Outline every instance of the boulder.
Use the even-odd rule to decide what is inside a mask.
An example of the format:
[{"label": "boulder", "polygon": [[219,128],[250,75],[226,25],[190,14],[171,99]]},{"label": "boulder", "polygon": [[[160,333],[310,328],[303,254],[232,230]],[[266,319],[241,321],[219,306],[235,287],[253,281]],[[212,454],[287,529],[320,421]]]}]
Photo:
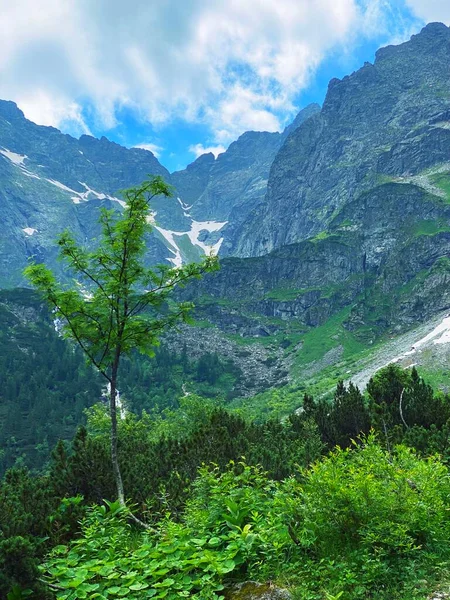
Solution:
[{"label": "boulder", "polygon": [[249,581],[237,585],[228,591],[225,596],[226,600],[291,600],[292,596],[288,590],[278,587],[271,583],[262,584],[257,582]]}]

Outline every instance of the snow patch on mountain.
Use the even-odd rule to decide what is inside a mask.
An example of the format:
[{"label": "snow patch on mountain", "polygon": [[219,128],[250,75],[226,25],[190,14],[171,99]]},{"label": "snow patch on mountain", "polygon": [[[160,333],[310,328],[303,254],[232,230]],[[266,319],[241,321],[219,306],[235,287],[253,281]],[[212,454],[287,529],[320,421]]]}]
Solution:
[{"label": "snow patch on mountain", "polygon": [[192,221],[190,231],[180,232],[169,230],[156,226],[155,228],[165,239],[169,244],[168,250],[172,252],[174,256],[167,259],[176,267],[181,267],[183,263],[182,251],[176,241],[176,237],[187,236],[193,246],[199,247],[205,255],[216,255],[223,241],[222,237],[214,245],[209,245],[199,240],[199,236],[202,231],[206,231],[210,233],[218,231],[228,223],[226,222],[205,221],[205,222]]},{"label": "snow patch on mountain", "polygon": [[46,179],[46,181],[62,190],[67,191],[67,192],[77,194],[77,192],[76,192],[70,188],[58,181],[50,179]]},{"label": "snow patch on mountain", "polygon": [[24,160],[28,158],[26,155],[21,155],[17,153],[15,153],[7,149],[2,148],[1,150],[0,148],[0,153],[8,159],[14,164],[19,166],[23,165],[24,161]]},{"label": "snow patch on mountain", "polygon": [[40,177],[30,171],[24,166],[24,161],[29,157],[26,155],[22,155],[13,152],[7,149],[0,149],[0,154],[6,158],[17,167],[19,167],[22,173],[27,176],[33,178],[40,179]]},{"label": "snow patch on mountain", "polygon": [[37,229],[32,228],[28,227],[22,229],[27,236],[31,236],[38,231],[37,230]]},{"label": "snow patch on mountain", "polygon": [[223,241],[222,237],[216,244],[212,245],[208,245],[198,239],[200,232],[205,230],[210,233],[218,231],[224,227],[228,222],[228,221],[223,222],[207,221],[204,222],[192,221],[191,229],[188,235],[193,245],[196,245],[203,249],[206,255],[207,254],[211,253],[216,255]]},{"label": "snow patch on mountain", "polygon": [[184,212],[183,213],[184,216],[187,217],[191,217],[191,215],[186,211],[189,211],[192,207],[194,205],[188,206],[182,201],[180,197],[177,197],[177,200],[179,203]]},{"label": "snow patch on mountain", "polygon": [[151,210],[147,216],[146,219],[147,223],[151,225],[152,226],[156,226],[156,220],[157,212]]},{"label": "snow patch on mountain", "polygon": [[180,233],[173,231],[164,229],[155,225],[155,228],[165,239],[169,244],[168,249],[174,256],[167,259],[170,262],[176,267],[181,267],[183,262],[182,260],[181,251],[178,246],[174,239],[174,235],[181,235]]},{"label": "snow patch on mountain", "polygon": [[23,167],[22,168],[22,172],[25,176],[36,179],[40,180],[42,178],[40,177],[34,173]]},{"label": "snow patch on mountain", "polygon": [[447,315],[435,328],[426,335],[414,343],[411,347],[411,349],[396,357],[391,362],[401,362],[404,358],[409,357],[415,354],[426,346],[440,344],[445,344],[450,343],[450,315]]},{"label": "snow patch on mountain", "polygon": [[405,369],[415,366],[432,369],[436,366],[442,365],[449,350],[445,345],[450,343],[450,313],[444,313],[417,327],[412,330],[392,338],[368,356],[359,360],[350,378],[361,390],[365,388],[370,378],[379,370],[390,364],[394,363]]},{"label": "snow patch on mountain", "polygon": [[86,189],[86,192],[80,193],[76,192],[82,200],[88,201],[91,194],[95,197],[100,200],[107,199],[119,203],[124,209],[126,206],[126,202],[116,197],[105,194],[101,192],[98,192],[89,187],[86,183],[82,182],[78,182]]},{"label": "snow patch on mountain", "polygon": [[85,192],[79,192],[70,188],[64,184],[56,180],[50,179],[46,179],[46,181],[64,191],[72,194],[71,199],[74,204],[79,204],[82,202],[86,202],[90,200],[92,195],[95,199],[102,200],[108,199],[118,203],[125,209],[126,204],[124,201],[118,198],[95,190],[91,188],[84,182],[78,182],[85,188]]}]

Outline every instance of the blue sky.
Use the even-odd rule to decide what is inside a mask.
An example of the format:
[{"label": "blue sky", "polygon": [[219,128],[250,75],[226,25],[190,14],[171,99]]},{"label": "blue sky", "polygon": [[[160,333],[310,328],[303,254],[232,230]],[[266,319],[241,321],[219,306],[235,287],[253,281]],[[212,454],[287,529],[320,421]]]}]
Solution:
[{"label": "blue sky", "polygon": [[441,21],[450,25],[450,0],[94,0],[0,0],[0,98],[16,101],[28,118],[40,124],[55,126],[75,136],[86,133],[99,137],[103,135],[126,146],[141,146],[153,150],[163,164],[171,171],[183,168],[208,148],[218,154],[247,129],[279,131],[294,118],[299,109],[311,102],[323,102],[329,79],[351,73],[367,61],[373,62],[376,49],[389,43],[401,43],[420,30],[426,22]]}]

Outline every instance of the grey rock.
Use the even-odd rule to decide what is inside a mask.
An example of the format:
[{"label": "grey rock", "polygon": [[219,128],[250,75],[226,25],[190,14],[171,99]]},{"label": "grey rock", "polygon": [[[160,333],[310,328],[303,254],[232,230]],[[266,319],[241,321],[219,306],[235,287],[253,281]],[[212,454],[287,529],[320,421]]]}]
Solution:
[{"label": "grey rock", "polygon": [[276,586],[272,584],[262,584],[251,581],[236,585],[232,590],[228,591],[225,597],[228,600],[291,600],[292,596],[288,590]]},{"label": "grey rock", "polygon": [[265,198],[270,169],[275,156],[287,137],[309,118],[320,110],[320,106],[312,103],[299,112],[293,123],[286,128],[283,133],[274,133],[250,131],[241,135],[237,141],[233,142],[225,153],[219,155],[215,161],[212,153],[201,156],[184,170],[172,173],[172,180],[185,204],[192,205],[189,211],[194,218],[201,221],[210,219],[222,222],[227,221],[227,225],[221,230],[224,240],[220,250],[221,256],[234,255],[237,240],[242,234],[240,229],[247,217],[259,209]]},{"label": "grey rock", "polygon": [[251,216],[244,225],[236,252],[240,256],[262,255],[278,247],[303,240],[327,229],[337,212],[379,183],[380,177],[416,174],[449,159],[450,147],[449,111],[450,107],[450,29],[441,24],[431,24],[407,43],[378,50],[374,64],[368,64],[343,80],[331,80],[322,111],[310,117],[291,134],[280,149],[271,167],[264,207],[259,213]]},{"label": "grey rock", "polygon": [[[84,135],[78,140],[51,127],[39,126],[27,120],[14,103],[0,100],[0,287],[10,287],[24,283],[21,273],[28,259],[47,262],[57,269],[55,239],[58,233],[69,227],[80,242],[89,244],[99,235],[97,222],[100,207],[120,209],[120,190],[138,184],[150,175],[161,175],[170,181],[170,175],[151,152],[138,149],[126,149],[104,138],[98,139]],[[189,229],[181,207],[175,198],[170,200],[155,198],[153,205],[161,225]],[[154,236],[149,240],[148,256],[149,262],[161,262],[167,255],[167,248],[161,240]]]}]

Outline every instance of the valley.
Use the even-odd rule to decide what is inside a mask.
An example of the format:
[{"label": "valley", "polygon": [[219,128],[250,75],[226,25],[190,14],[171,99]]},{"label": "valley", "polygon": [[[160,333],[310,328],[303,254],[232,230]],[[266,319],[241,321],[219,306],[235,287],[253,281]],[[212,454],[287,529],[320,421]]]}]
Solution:
[{"label": "valley", "polygon": [[[106,140],[83,136],[78,140],[27,121],[14,103],[0,101],[0,198],[2,203],[1,284],[4,288],[25,284],[21,271],[30,259],[49,263],[58,273],[54,235],[68,226],[78,240],[90,244],[98,236],[95,214],[100,207],[123,209],[119,190],[140,180],[148,173],[162,176],[174,186],[173,198],[155,200],[150,218],[154,230],[148,241],[146,260],[151,264],[165,262],[178,267],[213,251],[221,257],[221,270],[180,292],[184,300],[194,301],[197,326],[168,336],[168,348],[177,353],[182,346],[194,358],[213,351],[244,372],[232,394],[248,404],[256,393],[254,417],[260,408],[259,396],[273,387],[285,390],[287,412],[300,405],[299,393],[310,391],[321,394],[331,391],[339,379],[353,380],[363,387],[375,371],[403,353],[450,308],[450,204],[448,194],[450,136],[448,127],[450,78],[447,71],[449,30],[441,24],[430,24],[409,42],[379,50],[374,65],[368,65],[340,81],[332,80],[323,107],[314,104],[304,108],[283,133],[247,132],[216,158],[211,154],[202,155],[184,170],[169,174],[150,151],[123,148]],[[417,353],[426,373],[441,386],[447,363],[447,343]]]},{"label": "valley", "polygon": [[[448,583],[448,464],[450,452],[450,27],[432,22],[406,42],[378,49],[375,60],[341,79],[331,79],[323,105],[309,104],[280,132],[246,131],[217,156],[208,151],[183,169],[169,172],[149,149],[130,148],[85,134],[77,138],[29,121],[16,103],[0,99],[0,476],[0,594],[19,600],[24,589],[38,599],[186,597],[216,599],[253,579],[288,587],[299,600],[374,599],[422,600]],[[79,348],[80,340],[60,315],[58,303],[49,308],[23,272],[32,263],[46,263],[66,291],[100,312],[86,316],[102,328],[106,305],[121,332],[120,303],[157,289],[139,324],[180,307],[180,319],[145,331],[154,346],[142,354],[127,346],[120,369],[116,442],[132,512],[118,501],[110,464],[108,393],[111,389]],[[91,255],[109,226],[119,231],[130,212],[124,191],[159,176],[170,185],[171,196],[157,195],[143,218],[142,265],[133,263],[133,276],[146,284],[121,297],[128,282],[116,279],[118,240],[111,234],[112,255]],[[70,230],[80,273],[94,256],[105,280],[78,281],[58,257],[57,235]],[[184,268],[218,255],[220,267],[186,275],[186,282],[161,296]],[[132,529],[143,518],[149,528]],[[93,336],[96,352],[103,339]]]}]

